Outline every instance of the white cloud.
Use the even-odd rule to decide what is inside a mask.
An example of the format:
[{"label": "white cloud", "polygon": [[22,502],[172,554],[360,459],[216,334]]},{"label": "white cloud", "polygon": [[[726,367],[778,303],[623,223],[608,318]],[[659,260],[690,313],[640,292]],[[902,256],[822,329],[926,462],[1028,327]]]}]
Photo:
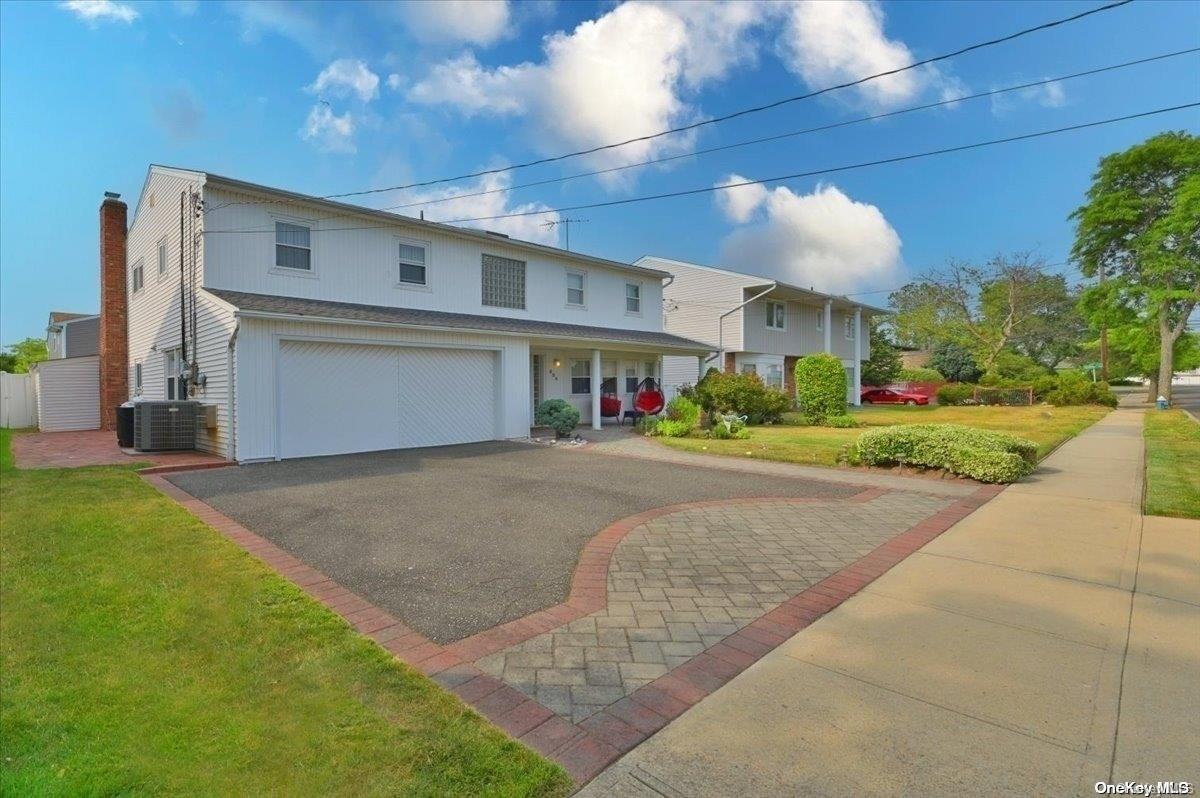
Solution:
[{"label": "white cloud", "polygon": [[[724,238],[721,247],[722,264],[734,269],[739,269],[825,292],[843,292],[895,278],[900,265],[901,238],[876,206],[853,200],[833,185],[818,185],[811,194],[797,194],[785,186],[752,193],[742,188],[717,193],[744,192],[740,200],[723,200],[722,210],[734,222],[747,222],[757,215],[757,221],[737,229]],[[732,175],[719,185],[743,181],[739,175]]]},{"label": "white cloud", "polygon": [[[784,23],[778,43],[780,54],[786,66],[812,89],[819,89],[905,66],[919,60],[902,41],[888,38],[884,31],[884,12],[878,4],[867,0],[825,0],[821,2],[794,2],[786,6]],[[871,80],[852,90],[863,103],[872,108],[893,108],[912,100],[929,87],[937,87],[947,79],[934,67],[925,67]],[[845,96],[843,91],[834,96]]]},{"label": "white cloud", "polygon": [[353,138],[355,123],[351,113],[347,112],[339,116],[334,114],[329,104],[319,102],[312,107],[304,124],[300,131],[301,138],[313,142],[321,151],[340,153],[354,153],[356,149]]},{"label": "white cloud", "polygon": [[371,71],[362,60],[344,58],[333,61],[320,73],[315,81],[309,88],[311,92],[319,94],[329,94],[335,97],[343,97],[354,94],[363,102],[369,102],[378,96],[379,77]]},{"label": "white cloud", "polygon": [[387,76],[386,82],[389,88],[393,90],[399,90],[404,84],[404,79],[399,73],[392,73]]},{"label": "white cloud", "polygon": [[138,11],[128,4],[117,2],[113,0],[68,0],[60,5],[81,19],[90,23],[105,21],[118,21],[126,23],[131,23],[140,16]]},{"label": "white cloud", "polygon": [[[451,223],[459,220],[524,212],[550,210],[544,203],[533,202],[510,206],[508,193],[501,191],[480,196],[466,197],[459,195],[507,188],[511,183],[511,176],[505,173],[483,175],[474,183],[420,191],[414,189],[403,193],[397,198],[403,204],[443,200],[425,208],[426,219]],[[550,221],[558,222],[559,213],[539,213],[534,215],[473,222],[457,222],[461,225],[503,233],[516,239],[558,246],[558,228],[545,225]],[[416,216],[422,208],[410,207],[400,211],[407,215]]]},{"label": "white cloud", "polygon": [[[768,189],[761,184],[749,184],[726,189],[717,192],[715,196],[718,206],[729,219],[736,223],[743,224],[749,221],[751,217],[766,200],[768,195]],[[745,178],[735,174],[731,174],[724,180],[717,183],[718,186],[728,186],[745,182]]]},{"label": "white cloud", "polygon": [[[534,144],[545,153],[588,148],[653,133],[694,118],[694,111],[678,94],[687,73],[687,54],[695,31],[687,20],[671,8],[633,1],[620,6],[596,19],[583,22],[572,33],[558,32],[544,39],[544,61],[488,69],[468,53],[438,65],[409,91],[409,98],[417,103],[450,105],[468,114],[522,115],[527,119]],[[636,143],[590,156],[586,160],[594,167],[625,165],[670,152],[684,151],[691,146],[692,136],[678,135]],[[706,64],[691,74],[715,74],[716,65]],[[608,185],[626,184],[627,176],[608,176]]]},{"label": "white cloud", "polygon": [[397,5],[397,10],[406,25],[415,37],[424,42],[487,45],[495,42],[508,33],[510,24],[510,9],[508,0],[440,0],[434,3],[423,0],[407,0]]},{"label": "white cloud", "polygon": [[1045,108],[1061,108],[1067,103],[1067,96],[1063,84],[1059,81],[1053,81],[1039,86],[1034,86],[1014,92],[993,95],[991,99],[991,109],[994,115],[1000,116],[1012,111],[1019,105],[1023,103],[1033,104]]}]

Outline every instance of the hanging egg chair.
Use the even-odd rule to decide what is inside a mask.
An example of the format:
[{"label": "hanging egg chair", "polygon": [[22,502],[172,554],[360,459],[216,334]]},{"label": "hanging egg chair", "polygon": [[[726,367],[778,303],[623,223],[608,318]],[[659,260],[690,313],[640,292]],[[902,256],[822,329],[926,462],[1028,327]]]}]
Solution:
[{"label": "hanging egg chair", "polygon": [[652,377],[647,377],[640,382],[633,400],[633,408],[640,413],[646,415],[656,415],[662,411],[665,405],[665,396],[658,382]]}]

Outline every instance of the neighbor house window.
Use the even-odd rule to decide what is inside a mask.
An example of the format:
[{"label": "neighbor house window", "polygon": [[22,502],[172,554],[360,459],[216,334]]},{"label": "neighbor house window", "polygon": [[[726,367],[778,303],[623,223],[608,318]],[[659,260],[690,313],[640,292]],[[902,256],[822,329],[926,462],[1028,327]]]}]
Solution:
[{"label": "neighbor house window", "polygon": [[275,263],[276,267],[305,271],[311,271],[312,267],[311,256],[311,229],[304,225],[275,221],[276,243],[276,256]]},{"label": "neighbor house window", "polygon": [[399,271],[398,278],[400,283],[423,286],[427,284],[426,262],[427,258],[427,246],[420,242],[401,240],[398,243],[398,251]]},{"label": "neighbor house window", "polygon": [[142,363],[138,362],[134,364],[134,387],[133,394],[136,396],[141,396],[143,385],[143,368]]},{"label": "neighbor house window", "polygon": [[822,332],[824,324],[824,311],[821,307],[816,310],[816,329]]},{"label": "neighbor house window", "polygon": [[846,315],[844,318],[845,338],[852,341],[855,337],[855,322],[854,317],[850,315]]},{"label": "neighbor house window", "polygon": [[132,292],[136,293],[142,289],[144,285],[144,265],[142,260],[138,260],[133,266],[131,278],[132,288]]},{"label": "neighbor house window", "polygon": [[641,297],[640,284],[634,283],[626,283],[625,290],[626,313],[641,313]]},{"label": "neighbor house window", "polygon": [[757,365],[754,363],[744,363],[742,366],[742,372],[748,374],[757,374]]},{"label": "neighbor house window", "polygon": [[627,365],[625,369],[625,393],[633,393],[637,391],[639,382],[636,365]]},{"label": "neighbor house window", "polygon": [[485,254],[482,257],[482,304],[486,306],[525,310],[526,306],[525,288],[526,284],[526,264],[522,261]]},{"label": "neighbor house window", "polygon": [[582,306],[585,304],[585,277],[583,273],[579,272],[566,272],[567,288],[567,305]]},{"label": "neighbor house window", "polygon": [[771,329],[781,330],[785,330],[785,303],[776,301],[766,301],[766,326]]},{"label": "neighbor house window", "polygon": [[782,367],[778,364],[767,365],[764,380],[767,386],[779,390],[783,390],[783,372]]},{"label": "neighbor house window", "polygon": [[571,368],[571,394],[591,394],[591,365],[590,361],[582,360],[572,361]]},{"label": "neighbor house window", "polygon": [[167,270],[167,241],[165,237],[159,240],[157,247],[157,272],[159,276],[165,275]]}]

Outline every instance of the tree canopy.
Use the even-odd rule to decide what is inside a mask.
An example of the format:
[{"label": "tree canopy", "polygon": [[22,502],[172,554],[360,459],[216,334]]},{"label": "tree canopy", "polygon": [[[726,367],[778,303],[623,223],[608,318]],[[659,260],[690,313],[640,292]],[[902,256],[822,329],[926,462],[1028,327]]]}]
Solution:
[{"label": "tree canopy", "polygon": [[0,357],[0,370],[16,373],[27,373],[30,367],[35,363],[47,360],[49,356],[46,341],[39,338],[27,338],[7,347],[8,351],[4,356]]}]

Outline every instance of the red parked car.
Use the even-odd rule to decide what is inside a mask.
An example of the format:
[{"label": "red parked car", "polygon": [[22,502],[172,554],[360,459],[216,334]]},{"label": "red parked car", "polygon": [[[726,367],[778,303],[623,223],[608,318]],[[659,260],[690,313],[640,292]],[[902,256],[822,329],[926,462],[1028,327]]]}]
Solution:
[{"label": "red parked car", "polygon": [[863,390],[861,394],[861,400],[863,404],[890,404],[925,405],[929,404],[929,397],[923,394],[911,393],[889,388],[869,388]]}]

